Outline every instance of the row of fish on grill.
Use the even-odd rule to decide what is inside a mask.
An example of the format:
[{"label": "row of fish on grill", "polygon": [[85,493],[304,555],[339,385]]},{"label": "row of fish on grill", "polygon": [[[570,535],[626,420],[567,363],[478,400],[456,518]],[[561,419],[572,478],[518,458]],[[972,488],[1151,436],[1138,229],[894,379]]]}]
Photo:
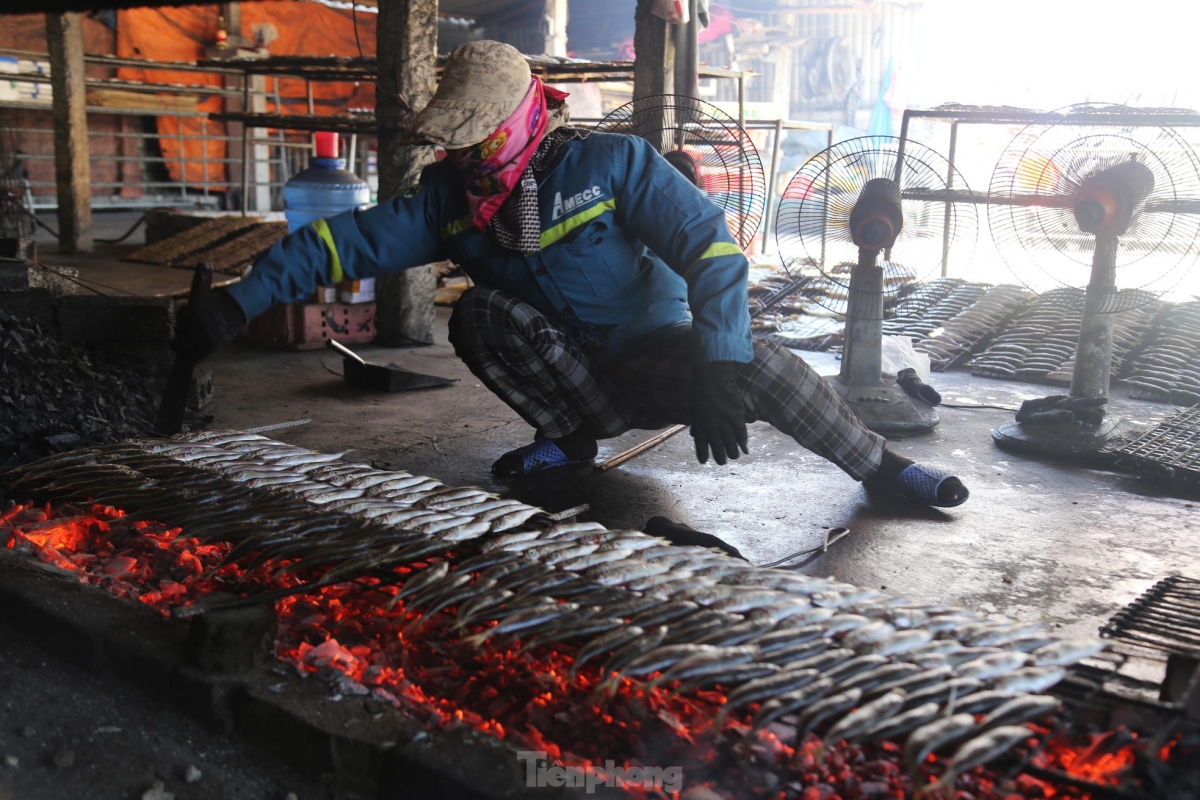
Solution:
[{"label": "row of fish on grill", "polygon": [[387,472],[240,432],[217,431],[189,434],[178,440],[142,440],[63,454],[10,472],[5,478],[17,490],[74,500],[86,499],[128,505],[133,515],[183,526],[186,534],[237,541],[229,559],[252,556],[255,561],[295,559],[287,568],[324,567],[322,584],[372,574],[396,577],[396,568],[417,563],[429,565],[406,576],[396,598],[404,599],[410,634],[436,615],[472,644],[513,639],[525,650],[553,644],[576,645],[572,679],[587,664],[600,664],[598,692],[612,692],[624,679],[679,693],[720,685],[727,698],[714,725],[756,703],[750,725],[789,724],[830,741],[903,740],[906,761],[913,770],[934,750],[953,753],[944,779],[1003,755],[1032,735],[1024,723],[1055,713],[1060,701],[1042,693],[1064,678],[1066,666],[1103,650],[1102,640],[1050,637],[1035,623],[996,621],[960,607],[913,602],[832,580],[761,567],[704,548],[676,546],[638,531],[609,530],[594,522],[554,523],[536,508],[400,472]]},{"label": "row of fish on grill", "polygon": [[1169,306],[1157,326],[1162,335],[1153,339],[1130,363],[1124,379],[1143,399],[1165,400],[1182,405],[1194,405],[1200,402],[1200,303],[1190,302]]},{"label": "row of fish on grill", "polygon": [[[976,376],[1066,384],[1071,382],[1075,356],[1082,320],[1083,291],[1076,289],[1058,289],[1040,296],[1014,319],[971,363]],[[1155,309],[1145,307],[1115,314],[1112,359],[1112,373],[1118,374],[1127,358],[1137,347],[1154,318]]]}]

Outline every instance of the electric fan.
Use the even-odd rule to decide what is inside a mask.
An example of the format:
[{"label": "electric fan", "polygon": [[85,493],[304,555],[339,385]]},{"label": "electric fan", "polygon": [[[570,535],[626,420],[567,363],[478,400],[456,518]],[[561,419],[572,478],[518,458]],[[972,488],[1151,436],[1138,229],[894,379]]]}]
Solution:
[{"label": "electric fan", "polygon": [[815,274],[818,288],[812,299],[830,311],[847,316],[841,373],[834,385],[869,428],[883,432],[928,430],[939,422],[932,407],[914,404],[891,378],[882,374],[882,326],[885,297],[896,294],[904,281],[925,277],[941,264],[954,263],[959,270],[970,259],[976,238],[977,215],[973,204],[958,202],[970,196],[965,180],[942,156],[917,142],[891,137],[872,136],[843,141],[813,156],[792,178],[782,197],[777,216],[776,243],[786,270]]},{"label": "electric fan", "polygon": [[1081,314],[1082,318],[1068,399],[1050,398],[1028,409],[1056,411],[1000,426],[992,435],[999,445],[1039,454],[1087,457],[1118,433],[1119,420],[1103,413],[1110,383],[1115,315],[1153,302],[1179,282],[1195,259],[1200,225],[1200,161],[1178,132],[1155,123],[1153,113],[1121,106],[1083,104],[1051,112],[1019,132],[1001,156],[993,173],[988,199],[989,217],[994,242],[1011,271],[1030,289]]},{"label": "electric fan", "polygon": [[743,249],[749,245],[758,231],[764,209],[765,179],[761,160],[748,134],[737,122],[715,106],[697,99],[678,95],[663,95],[637,99],[611,112],[595,128],[600,132],[630,134],[644,138],[686,175],[725,213],[731,233]]}]

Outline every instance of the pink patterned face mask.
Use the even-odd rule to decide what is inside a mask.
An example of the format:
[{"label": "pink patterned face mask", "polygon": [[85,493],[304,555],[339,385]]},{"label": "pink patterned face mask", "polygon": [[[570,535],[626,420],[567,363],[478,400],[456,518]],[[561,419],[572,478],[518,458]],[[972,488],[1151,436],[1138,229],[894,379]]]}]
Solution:
[{"label": "pink patterned face mask", "polygon": [[485,231],[490,221],[517,185],[545,132],[547,125],[547,90],[536,76],[531,82],[530,89],[518,108],[485,140],[477,145],[448,152],[448,156],[466,176],[468,206],[475,225],[481,231]]}]

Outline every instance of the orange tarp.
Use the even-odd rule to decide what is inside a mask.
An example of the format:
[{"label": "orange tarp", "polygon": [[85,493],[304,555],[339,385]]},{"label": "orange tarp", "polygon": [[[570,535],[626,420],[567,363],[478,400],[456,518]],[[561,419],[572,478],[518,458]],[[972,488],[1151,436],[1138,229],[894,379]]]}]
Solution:
[{"label": "orange tarp", "polygon": [[[259,2],[241,4],[242,34],[251,41],[262,26],[271,26],[276,38],[268,44],[271,55],[358,56],[351,11],[312,2]],[[219,6],[207,5],[119,10],[117,26],[117,56],[165,61],[192,61],[205,59],[218,34]],[[180,179],[180,131],[186,137],[225,135],[225,125],[197,117],[159,116],[157,122],[163,158],[172,180]],[[196,183],[203,181],[206,157],[209,181],[218,181],[238,176],[237,166],[224,170],[227,148],[224,140],[208,140],[206,153],[199,138],[181,140],[187,182]],[[374,85],[370,83],[313,83],[315,114],[343,114],[348,108],[374,108]],[[121,67],[118,77],[146,82],[222,86],[227,79],[239,80],[238,76]],[[304,80],[282,78],[277,82],[283,113],[308,113]],[[358,33],[366,56],[374,55],[376,13],[358,11]],[[211,113],[226,110],[224,97],[204,96],[196,109]],[[266,78],[267,112],[276,113],[274,78]]]}]

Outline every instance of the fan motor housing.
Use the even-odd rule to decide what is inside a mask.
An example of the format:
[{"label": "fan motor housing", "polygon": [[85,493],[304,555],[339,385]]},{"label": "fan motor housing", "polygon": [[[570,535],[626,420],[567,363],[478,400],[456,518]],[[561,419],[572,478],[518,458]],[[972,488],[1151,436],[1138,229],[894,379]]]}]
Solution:
[{"label": "fan motor housing", "polygon": [[1123,235],[1131,225],[1135,213],[1154,190],[1155,182],[1153,174],[1147,166],[1139,162],[1131,160],[1108,168],[1087,178],[1076,192],[1074,214],[1081,231],[1092,234]]},{"label": "fan motor housing", "polygon": [[893,245],[902,228],[903,220],[900,202],[900,191],[895,182],[885,178],[877,178],[866,182],[849,216],[849,224],[853,242],[860,248],[874,250],[889,248]]}]

